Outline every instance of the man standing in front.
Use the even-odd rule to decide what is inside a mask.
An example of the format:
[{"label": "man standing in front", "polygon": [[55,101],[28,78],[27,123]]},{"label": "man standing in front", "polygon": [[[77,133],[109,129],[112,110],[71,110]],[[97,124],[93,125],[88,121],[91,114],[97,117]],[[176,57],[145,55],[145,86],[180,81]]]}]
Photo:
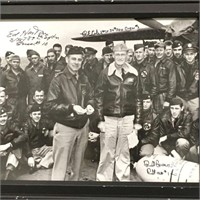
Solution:
[{"label": "man standing in front", "polygon": [[133,120],[137,123],[140,121],[141,104],[141,100],[139,100],[138,79],[138,74],[137,70],[126,62],[127,56],[127,48],[125,44],[118,44],[113,48],[114,56],[114,62],[110,64],[107,68],[103,70],[98,80],[95,90],[95,101],[100,119],[98,126],[101,131],[100,136],[101,153],[100,158],[99,166],[98,167],[96,181],[111,181],[115,180],[122,181],[130,181],[130,156],[129,149],[128,140],[127,136],[133,131],[134,125]]},{"label": "man standing in front", "polygon": [[94,112],[91,88],[88,81],[87,77],[83,74],[79,73],[83,59],[83,52],[81,47],[73,47],[68,51],[67,61],[67,65],[63,72],[56,74],[51,83],[47,97],[47,101],[46,106],[47,110],[52,118],[56,123],[54,127],[53,155],[54,163],[51,180],[66,180],[66,172],[68,168],[70,163],[72,162],[72,173],[69,179],[75,181],[79,180],[79,176],[85,150],[87,145],[89,129],[88,131],[88,116]]}]

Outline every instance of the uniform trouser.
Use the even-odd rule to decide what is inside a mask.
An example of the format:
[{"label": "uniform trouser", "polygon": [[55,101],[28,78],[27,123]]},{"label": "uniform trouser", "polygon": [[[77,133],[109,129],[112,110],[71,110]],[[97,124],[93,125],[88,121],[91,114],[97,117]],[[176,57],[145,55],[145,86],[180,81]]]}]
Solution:
[{"label": "uniform trouser", "polygon": [[52,148],[53,147],[49,146],[43,145],[42,147],[38,148],[36,148],[32,149],[33,159],[34,157],[35,162],[40,164],[42,166],[46,168],[50,168],[48,167],[51,166],[53,163]]},{"label": "uniform trouser", "polygon": [[[53,141],[53,158],[54,162],[51,179],[53,180],[57,180],[64,181],[66,178],[66,173],[70,164],[72,163],[72,175],[69,180],[75,181],[79,180],[80,170],[88,140],[88,136],[89,128],[88,123],[82,128],[81,129],[77,129],[66,126],[59,123],[56,123],[54,129],[55,133]],[[72,153],[73,150],[73,155]]]},{"label": "uniform trouser", "polygon": [[130,115],[132,116],[126,116],[122,118],[112,117],[105,116],[105,133],[100,133],[100,145],[101,151],[100,156],[99,167],[98,165],[96,180],[99,181],[113,181],[114,175],[115,173],[116,178],[120,181],[130,181],[130,156],[129,149],[128,140],[127,136],[133,131],[133,125],[134,115]]}]

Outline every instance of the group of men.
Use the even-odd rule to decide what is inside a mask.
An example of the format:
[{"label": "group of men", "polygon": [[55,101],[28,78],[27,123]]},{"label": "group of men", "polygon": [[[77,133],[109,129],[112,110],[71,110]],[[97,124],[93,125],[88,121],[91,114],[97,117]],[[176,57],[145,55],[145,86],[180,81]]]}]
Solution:
[{"label": "group of men", "polygon": [[[96,177],[96,181],[130,181],[131,162],[137,162],[141,157],[156,154],[163,154],[180,159],[184,159],[194,162],[198,162],[199,151],[198,120],[199,97],[198,90],[199,80],[198,57],[198,47],[191,43],[184,44],[180,41],[150,42],[147,46],[141,43],[135,44],[133,49],[128,49],[124,43],[114,45],[113,41],[107,41],[105,46],[102,50],[102,58],[98,60],[96,56],[97,50],[91,47],[84,48],[70,45],[65,46],[65,57],[61,56],[63,47],[58,43],[47,51],[47,55],[43,60],[35,50],[27,50],[27,57],[30,62],[26,67],[21,68],[20,57],[12,52],[6,52],[7,65],[0,69],[0,124],[1,136],[0,153],[2,160],[6,160],[0,165],[6,169],[3,179],[8,179],[10,175],[19,164],[20,160],[26,160],[28,165],[31,169],[48,168],[53,166],[51,180],[61,181],[65,180],[80,181],[80,172],[86,149],[89,141],[100,141],[100,157]],[[133,149],[129,149],[129,142],[128,137],[134,130],[137,134],[139,142]]]}]

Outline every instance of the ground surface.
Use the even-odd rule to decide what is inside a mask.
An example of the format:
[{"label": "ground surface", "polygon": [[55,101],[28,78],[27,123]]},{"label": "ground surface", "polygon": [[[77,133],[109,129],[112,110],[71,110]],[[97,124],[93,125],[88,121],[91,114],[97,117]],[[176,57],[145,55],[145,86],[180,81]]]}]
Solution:
[{"label": "ground surface", "polygon": [[[35,181],[46,180],[44,181],[52,179],[51,178],[51,173],[52,169],[42,169],[37,171],[30,175],[28,169],[22,169],[18,171],[18,175],[17,180],[37,180]],[[83,181],[95,181],[96,172],[97,168],[97,162],[93,162],[90,160],[85,159],[84,162],[81,172],[81,176],[80,180]],[[134,170],[132,170],[131,173],[131,181],[137,182],[141,180],[137,177],[137,176]]]}]

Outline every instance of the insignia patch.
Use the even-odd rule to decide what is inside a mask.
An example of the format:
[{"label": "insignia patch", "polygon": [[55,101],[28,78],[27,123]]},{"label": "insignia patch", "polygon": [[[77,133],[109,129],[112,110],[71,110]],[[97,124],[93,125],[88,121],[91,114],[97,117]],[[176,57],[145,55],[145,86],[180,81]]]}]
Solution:
[{"label": "insignia patch", "polygon": [[150,130],[151,128],[151,124],[149,123],[144,123],[143,125],[143,129],[146,131]]},{"label": "insignia patch", "polygon": [[146,72],[148,71],[142,71],[141,73],[141,77],[144,78],[146,78],[148,73]]}]

